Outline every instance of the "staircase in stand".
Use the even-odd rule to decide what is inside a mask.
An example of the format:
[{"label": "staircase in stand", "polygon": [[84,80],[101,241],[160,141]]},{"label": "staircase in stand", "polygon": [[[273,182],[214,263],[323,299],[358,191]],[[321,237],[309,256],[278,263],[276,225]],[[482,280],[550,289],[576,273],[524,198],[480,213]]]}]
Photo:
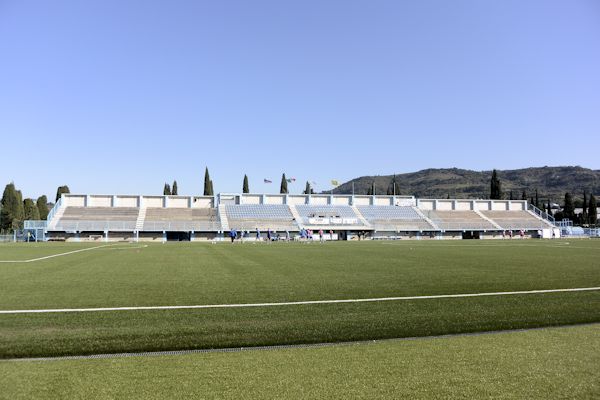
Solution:
[{"label": "staircase in stand", "polygon": [[303,221],[297,210],[295,206],[291,204],[288,205],[288,206],[292,215],[294,218],[299,229],[302,229],[303,227]]},{"label": "staircase in stand", "polygon": [[58,221],[60,220],[64,213],[66,207],[59,207],[54,214],[51,221],[49,221],[48,225],[47,230],[51,230],[55,229]]},{"label": "staircase in stand", "polygon": [[411,207],[416,213],[428,223],[432,226],[433,230],[435,230],[440,231],[441,229],[429,218],[418,208],[414,206],[412,207]]},{"label": "staircase in stand", "polygon": [[224,205],[219,205],[218,208],[218,213],[221,224],[221,229],[225,232],[229,231],[230,229],[227,216]]},{"label": "staircase in stand", "polygon": [[372,228],[371,224],[369,223],[356,206],[352,205],[351,207],[354,212],[359,219],[365,227],[370,228]]},{"label": "staircase in stand", "polygon": [[143,229],[147,208],[145,207],[140,207],[139,213],[136,221],[135,230],[138,232],[142,231]]},{"label": "staircase in stand", "polygon": [[477,210],[474,210],[476,214],[493,225],[493,226],[499,230],[503,230],[503,228],[494,221],[491,219],[485,216],[484,214]]}]

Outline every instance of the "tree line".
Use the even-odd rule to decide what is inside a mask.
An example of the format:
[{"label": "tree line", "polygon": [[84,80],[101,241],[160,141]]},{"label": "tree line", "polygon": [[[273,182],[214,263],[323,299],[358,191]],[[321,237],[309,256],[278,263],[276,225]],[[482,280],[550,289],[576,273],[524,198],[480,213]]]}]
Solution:
[{"label": "tree line", "polygon": [[[207,167],[205,168],[204,183],[204,189],[203,194],[206,196],[214,196],[214,191],[213,182],[211,178]],[[178,190],[177,181],[175,180],[172,185],[165,183],[163,187],[163,195],[178,195]],[[286,177],[284,172],[281,179],[280,190],[281,195],[289,193],[288,184],[291,180]],[[242,187],[242,193],[246,194],[251,192],[250,191],[248,176],[245,174],[243,178]],[[312,187],[311,183],[307,180],[303,194],[314,194],[315,192]]]},{"label": "tree line", "polygon": [[[529,203],[553,216],[557,221],[564,219],[568,219],[572,221],[577,225],[595,225],[598,220],[597,209],[598,205],[595,197],[593,193],[588,194],[586,190],[583,190],[583,200],[579,202],[573,199],[572,193],[565,192],[562,209],[555,210],[552,205],[552,201],[548,198],[545,202],[541,200],[537,189],[535,189],[535,194],[531,196]],[[506,195],[502,192],[501,183],[497,175],[497,172],[494,168],[490,182],[490,199],[504,199]],[[521,200],[528,200],[526,191],[522,191]],[[515,200],[512,190],[508,194],[508,200]],[[576,205],[582,208],[582,212],[575,214]]]},{"label": "tree line", "polygon": [[[16,188],[14,181],[5,186],[2,197],[0,201],[0,232],[12,232],[23,228],[23,221],[28,220],[46,220],[50,210],[48,200],[46,195],[42,195],[35,200],[31,198],[23,198],[22,192]],[[68,186],[58,186],[55,201],[59,200],[63,193],[70,193]]]}]

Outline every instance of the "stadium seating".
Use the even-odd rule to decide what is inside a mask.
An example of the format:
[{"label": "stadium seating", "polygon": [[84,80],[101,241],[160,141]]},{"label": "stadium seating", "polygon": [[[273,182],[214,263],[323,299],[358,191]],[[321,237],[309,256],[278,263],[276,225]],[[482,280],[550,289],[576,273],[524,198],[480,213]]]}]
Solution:
[{"label": "stadium seating", "polygon": [[474,211],[448,211],[436,210],[434,211],[424,211],[424,215],[434,222],[441,230],[457,231],[468,230],[497,230],[497,228],[490,222],[482,217]]},{"label": "stadium seating", "polygon": [[424,219],[411,207],[405,206],[358,206],[359,211],[372,226],[375,230],[382,231],[422,231],[433,230],[433,227]]},{"label": "stadium seating", "polygon": [[133,231],[135,227],[136,222],[139,212],[139,208],[133,207],[118,207],[114,208],[104,207],[66,207],[62,215],[55,225],[54,230],[61,231],[103,231],[107,230],[116,231]]},{"label": "stadium seating", "polygon": [[221,230],[216,208],[197,209],[187,208],[147,208],[142,231],[182,231],[186,232],[197,231],[216,231]]},{"label": "stadium seating", "polygon": [[[448,208],[447,204],[456,207],[455,203],[447,203],[444,207],[438,207],[430,200],[424,202],[423,208],[407,205],[402,206],[366,204],[349,205],[347,201],[341,204],[236,204],[224,202],[215,207],[198,208],[186,207],[186,202],[179,201],[168,207],[161,207],[155,197],[151,197],[147,203],[140,200],[137,204],[155,205],[151,207],[126,207],[98,206],[84,207],[93,196],[74,195],[71,204],[62,207],[60,202],[51,215],[47,231],[63,235],[86,233],[114,238],[127,232],[135,234],[136,239],[142,232],[163,238],[163,232],[174,233],[195,232],[191,239],[217,237],[216,233],[231,228],[240,231],[270,230],[277,232],[296,232],[303,228],[347,231],[350,237],[353,231],[376,231],[374,237],[423,237],[419,232],[431,234],[435,231],[449,234],[440,236],[455,237],[458,232],[474,231],[487,232],[486,237],[497,237],[499,232],[505,230],[519,230],[536,231],[552,227],[550,223],[525,210],[506,211],[440,210],[431,210],[426,208]],[[110,204],[127,205],[136,204],[130,197],[118,198],[114,196]],[[111,231],[118,234],[109,235]],[[101,196],[100,201],[107,197]]]},{"label": "stadium seating", "polygon": [[482,214],[491,219],[504,229],[509,230],[536,230],[548,228],[552,226],[544,220],[538,218],[527,211],[522,210],[518,211],[482,211]]},{"label": "stadium seating", "polygon": [[230,227],[240,230],[254,230],[258,228],[263,231],[270,229],[273,231],[298,231],[299,227],[287,205],[272,205],[249,204],[245,205],[226,205],[225,208]]}]

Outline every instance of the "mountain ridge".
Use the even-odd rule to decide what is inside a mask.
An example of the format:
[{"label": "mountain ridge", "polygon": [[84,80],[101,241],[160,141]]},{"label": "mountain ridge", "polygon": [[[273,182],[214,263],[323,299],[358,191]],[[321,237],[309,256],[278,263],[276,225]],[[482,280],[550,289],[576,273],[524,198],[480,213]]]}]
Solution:
[{"label": "mountain ridge", "polygon": [[[352,194],[354,189],[354,194],[367,194],[371,184],[375,183],[375,194],[387,194],[388,189],[392,187],[392,180],[394,175],[399,185],[401,195],[411,195],[422,198],[489,198],[490,192],[490,182],[492,170],[479,171],[456,168],[429,168],[418,171],[393,175],[365,176],[355,178],[338,186],[332,192],[336,194]],[[545,166],[506,170],[496,170],[501,183],[504,198],[509,199],[511,190],[514,199],[521,199],[524,190],[528,200],[535,197],[536,188],[540,202],[549,200],[556,201],[563,199],[566,192],[570,192],[574,198],[583,198],[583,191],[592,192],[596,195],[600,192],[600,170],[594,170],[578,166]]]}]

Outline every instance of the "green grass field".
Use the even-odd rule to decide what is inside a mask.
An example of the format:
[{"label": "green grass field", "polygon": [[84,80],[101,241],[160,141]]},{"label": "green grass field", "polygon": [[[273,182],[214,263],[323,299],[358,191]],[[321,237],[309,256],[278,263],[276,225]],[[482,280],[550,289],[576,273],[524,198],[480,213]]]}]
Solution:
[{"label": "green grass field", "polygon": [[[571,241],[513,241],[340,242],[323,244],[239,244],[179,243],[140,245],[123,243],[28,263],[0,263],[0,310],[141,306],[163,306],[370,298],[590,287],[600,286],[600,242],[591,240]],[[600,322],[600,291],[359,303],[216,309],[120,311],[36,314],[0,314],[0,358],[47,356],[180,349],[192,349],[363,340]],[[45,244],[0,244],[0,261],[24,260],[93,247],[100,244]]]},{"label": "green grass field", "polygon": [[485,335],[397,341],[373,344],[319,348],[180,355],[174,356],[48,361],[0,361],[0,374],[3,383],[0,398],[5,399],[115,399],[120,398],[139,399],[188,398],[219,399],[325,399],[329,398],[360,399],[388,399],[392,398],[429,399],[489,398],[500,399],[591,399],[600,397],[600,323],[590,326],[559,328]]}]

